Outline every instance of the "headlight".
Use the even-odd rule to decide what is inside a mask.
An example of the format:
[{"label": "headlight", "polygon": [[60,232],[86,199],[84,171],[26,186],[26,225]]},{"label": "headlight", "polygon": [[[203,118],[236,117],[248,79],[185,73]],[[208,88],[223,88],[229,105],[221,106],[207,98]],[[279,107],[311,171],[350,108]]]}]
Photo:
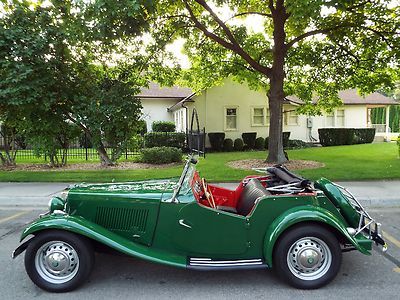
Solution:
[{"label": "headlight", "polygon": [[57,197],[53,197],[49,202],[49,209],[50,213],[51,213],[57,210],[63,210],[64,208],[65,201],[60,197],[56,196]]}]

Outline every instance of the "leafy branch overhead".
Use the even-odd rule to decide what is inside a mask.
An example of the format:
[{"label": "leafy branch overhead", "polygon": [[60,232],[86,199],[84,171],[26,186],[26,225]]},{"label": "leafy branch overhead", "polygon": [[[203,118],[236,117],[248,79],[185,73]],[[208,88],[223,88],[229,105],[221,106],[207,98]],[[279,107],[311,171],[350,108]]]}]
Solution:
[{"label": "leafy branch overhead", "polygon": [[[370,92],[392,84],[394,76],[398,76],[400,24],[400,7],[393,2],[374,0],[333,1],[315,0],[271,0],[265,1],[249,0],[245,1],[231,0],[210,1],[198,0],[183,0],[179,1],[158,1],[157,11],[163,24],[162,28],[177,29],[176,35],[186,39],[185,50],[191,61],[192,67],[186,74],[187,81],[193,85],[198,91],[220,82],[223,77],[231,76],[241,82],[246,81],[250,87],[267,91],[271,113],[270,140],[270,161],[284,161],[281,142],[282,120],[282,103],[285,95],[296,95],[304,101],[301,112],[315,114],[341,104],[337,91],[351,87],[357,87],[363,92]],[[317,104],[312,103],[314,99],[318,99]]]},{"label": "leafy branch overhead", "polygon": [[[100,156],[102,163],[107,164],[114,163],[126,146],[127,141],[136,130],[141,113],[141,103],[135,96],[142,86],[146,86],[149,81],[151,70],[148,64],[157,65],[158,55],[152,57],[146,53],[140,52],[144,46],[144,41],[139,37],[149,26],[145,19],[151,11],[151,2],[144,2],[140,5],[134,1],[52,1],[33,3],[29,1],[9,1],[3,8],[4,13],[0,20],[0,120],[13,119],[15,128],[24,133],[35,148],[38,155],[46,155],[51,158],[53,165],[65,164],[64,155],[58,164],[57,149],[65,149],[68,145],[65,134],[66,128],[73,124],[90,137]],[[105,146],[112,147],[111,158],[105,150]]]}]

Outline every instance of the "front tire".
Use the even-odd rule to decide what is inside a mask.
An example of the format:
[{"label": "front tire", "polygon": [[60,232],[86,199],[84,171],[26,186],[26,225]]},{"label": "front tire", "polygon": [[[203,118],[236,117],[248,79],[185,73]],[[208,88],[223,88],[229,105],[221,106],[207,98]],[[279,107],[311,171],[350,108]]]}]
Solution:
[{"label": "front tire", "polygon": [[27,273],[30,278],[38,287],[51,292],[65,292],[73,290],[86,281],[92,269],[94,261],[94,254],[91,242],[84,237],[65,231],[52,230],[37,234],[30,243],[25,254],[25,268]]},{"label": "front tire", "polygon": [[323,227],[316,225],[303,225],[294,228],[285,233],[278,241],[274,253],[274,267],[280,277],[294,287],[302,289],[315,289],[324,286],[333,280],[336,276],[340,269],[342,258],[342,254],[339,242],[333,233]]}]

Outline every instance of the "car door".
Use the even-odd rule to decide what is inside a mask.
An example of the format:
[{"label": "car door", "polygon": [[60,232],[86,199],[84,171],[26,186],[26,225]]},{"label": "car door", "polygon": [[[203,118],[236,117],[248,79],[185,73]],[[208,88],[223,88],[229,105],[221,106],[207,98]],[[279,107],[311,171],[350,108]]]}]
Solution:
[{"label": "car door", "polygon": [[217,256],[240,254],[246,252],[248,245],[248,232],[249,226],[248,219],[242,216],[217,210],[201,205],[197,202],[191,202],[184,206],[179,212],[173,230],[174,242],[176,246],[192,255]]}]

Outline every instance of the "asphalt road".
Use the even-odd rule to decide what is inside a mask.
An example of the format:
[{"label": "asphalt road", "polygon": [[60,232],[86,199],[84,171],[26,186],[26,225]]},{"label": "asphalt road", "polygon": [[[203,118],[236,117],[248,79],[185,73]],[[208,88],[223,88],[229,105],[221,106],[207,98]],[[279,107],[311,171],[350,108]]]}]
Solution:
[{"label": "asphalt road", "polygon": [[38,215],[40,211],[27,208],[15,209],[0,208],[0,299],[30,299],[38,297],[42,299],[103,299],[272,299],[327,299],[371,299],[375,298],[384,299],[399,299],[400,295],[400,208],[382,209],[375,209],[371,211],[373,215],[382,221],[389,245],[389,251],[384,255],[378,250],[373,251],[373,256],[366,256],[356,252],[344,253],[342,269],[336,279],[328,286],[318,290],[310,291],[296,290],[277,279],[273,271],[258,270],[254,271],[240,271],[210,272],[188,271],[150,263],[129,257],[104,254],[97,254],[95,267],[89,281],[76,291],[63,294],[51,294],[36,287],[27,276],[24,269],[23,254],[13,261],[9,255],[19,243],[19,237],[22,227]]}]

